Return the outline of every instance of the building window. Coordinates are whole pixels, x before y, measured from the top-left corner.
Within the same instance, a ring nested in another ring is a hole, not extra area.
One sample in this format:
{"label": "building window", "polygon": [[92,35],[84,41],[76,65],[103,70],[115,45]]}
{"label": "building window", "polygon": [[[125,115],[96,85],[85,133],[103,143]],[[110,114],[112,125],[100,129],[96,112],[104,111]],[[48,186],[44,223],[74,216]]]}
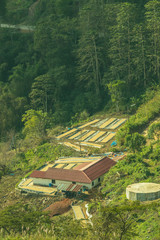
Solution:
{"label": "building window", "polygon": [[92,182],[92,186],[94,186],[94,182]]}
{"label": "building window", "polygon": [[72,184],[76,184],[76,182],[72,182]]}
{"label": "building window", "polygon": [[100,182],[100,178],[98,178],[98,182]]}
{"label": "building window", "polygon": [[55,184],[55,180],[52,180],[52,184]]}

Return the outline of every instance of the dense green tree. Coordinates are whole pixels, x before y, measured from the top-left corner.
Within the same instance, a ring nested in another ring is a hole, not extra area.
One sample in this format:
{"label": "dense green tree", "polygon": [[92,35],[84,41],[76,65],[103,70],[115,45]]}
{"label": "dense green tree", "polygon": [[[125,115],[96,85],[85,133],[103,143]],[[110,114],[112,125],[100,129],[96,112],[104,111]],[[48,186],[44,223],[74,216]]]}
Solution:
{"label": "dense green tree", "polygon": [[160,131],[160,122],[156,122],[158,123],[154,123],[151,125],[150,126],[148,130],[148,137],[151,138],[156,137],[159,141]]}
{"label": "dense green tree", "polygon": [[23,124],[24,122],[24,127],[23,131],[24,135],[25,133],[26,139],[33,139],[36,143],[36,139],[38,141],[44,141],[46,136],[46,130],[48,126],[49,128],[49,123],[47,113],[43,113],[41,110],[37,111],[31,109],[31,110],[26,111],[24,115],[23,113],[22,120]]}
{"label": "dense green tree", "polygon": [[100,205],[99,204],[97,213],[94,217],[93,222],[94,233],[93,231],[93,239],[97,239],[106,240],[104,239],[113,240],[120,240],[125,239],[125,240],[129,239],[129,240],[139,234],[135,231],[135,227],[137,223],[137,222],[141,215],[145,210],[145,208],[137,203],[134,203],[130,205],[126,203],[126,204],[121,206],[105,207]]}
{"label": "dense green tree", "polygon": [[125,145],[127,148],[128,146],[130,150],[134,152],[136,151],[140,151],[143,146],[145,145],[146,141],[145,137],[140,134],[136,132],[135,133],[126,135],[125,140]]}
{"label": "dense green tree", "polygon": [[[13,22],[19,19],[19,23],[23,21],[30,7],[35,7],[33,16],[25,19],[36,26],[35,32],[29,33],[20,33],[13,29],[0,29],[0,53],[1,57],[0,62],[0,81],[6,84],[6,89],[8,89],[1,99],[11,99],[12,103],[8,110],[5,119],[8,119],[16,108],[16,102],[19,107],[18,111],[18,118],[14,116],[11,120],[4,120],[7,129],[12,128],[20,115],[24,113],[25,107],[32,108],[50,113],[54,113],[54,119],[59,123],[70,121],[71,116],[86,110],[90,114],[100,110],[109,102],[107,106],[116,105],[116,111],[128,109],[129,102],[132,102],[131,97],[140,98],[140,94],[155,83],[159,81],[159,59],[160,51],[159,47],[160,43],[159,22],[159,1],[155,0],[127,1],[117,0],[111,1],[107,0],[90,0],[86,1],[72,0],[68,0],[64,1],[60,0],[37,1],[35,6],[31,1],[17,2],[9,1],[7,5],[8,12],[7,17]],[[22,124],[17,122],[16,127]]]}
{"label": "dense green tree", "polygon": [[136,91],[138,90],[137,88],[143,89],[144,87],[146,90],[147,85],[151,84],[149,82],[148,76],[149,78],[149,73],[148,66],[149,66],[148,62],[148,58],[147,56],[148,52],[148,48],[146,36],[147,35],[145,25],[143,24],[136,24],[133,29],[133,32],[132,43],[134,46],[134,50],[132,54],[133,58],[134,77],[134,87]]}
{"label": "dense green tree", "polygon": [[4,17],[6,13],[6,0],[0,0],[0,17]]}
{"label": "dense green tree", "polygon": [[12,206],[9,206],[3,210],[0,211],[0,228],[5,230],[8,233],[12,232],[10,231],[17,232],[22,232],[27,230],[28,228],[30,232],[37,230],[35,229],[38,228],[40,224],[50,223],[49,217],[43,213],[39,211],[34,210],[34,209],[29,207],[28,205],[24,205],[19,203]]}
{"label": "dense green tree", "polygon": [[9,129],[19,130],[21,126],[22,128],[21,120],[22,114],[25,110],[26,109],[27,101],[25,97],[19,97],[15,98],[15,97],[11,91],[10,91],[9,87],[3,84],[1,84],[0,93],[0,119],[1,123],[0,128],[0,136],[2,137],[6,135],[7,131],[11,130]]}
{"label": "dense green tree", "polygon": [[109,75],[110,81],[115,81],[120,80],[125,81],[126,92],[125,96],[130,97],[133,92],[133,75],[132,53],[133,49],[132,42],[131,43],[133,36],[133,28],[135,24],[135,16],[136,8],[134,4],[126,3],[120,3],[122,4],[117,4],[117,12],[116,23],[112,28],[111,36],[110,41],[110,47],[109,51],[110,55],[111,63]]}
{"label": "dense green tree", "polygon": [[53,85],[51,76],[49,74],[45,74],[37,77],[32,85],[32,87],[30,95],[32,107],[35,109],[40,109],[44,111],[45,112],[49,111],[47,110],[50,109],[50,111],[53,104],[53,99],[52,95],[54,94]]}
{"label": "dense green tree", "polygon": [[154,74],[155,78],[157,78],[159,82],[160,80],[160,2],[156,0],[151,0],[153,1],[149,1],[145,6],[146,12],[145,11],[146,16],[146,20],[147,28],[149,32],[149,41],[150,39],[149,53],[148,53],[150,60],[152,74]]}
{"label": "dense green tree", "polygon": [[[84,98],[88,96],[92,99],[92,95],[95,95],[94,99],[97,99],[97,104],[92,100],[96,109],[103,105],[104,101],[104,94],[105,90],[103,86],[102,80],[105,72],[105,66],[107,65],[108,61],[107,48],[108,50],[108,35],[107,33],[109,26],[110,21],[108,19],[110,15],[109,13],[111,8],[109,6],[105,8],[105,1],[90,0],[80,9],[79,16],[79,25],[80,37],[78,42],[77,57],[78,61],[77,72],[77,84],[82,90],[80,91],[85,91],[86,93]],[[93,105],[91,109],[94,109]],[[89,101],[89,99],[86,100]],[[103,104],[102,100],[103,98]]]}
{"label": "dense green tree", "polygon": [[13,67],[13,74],[10,75],[9,80],[11,82],[10,87],[11,87],[11,91],[15,94],[15,96],[21,97],[25,95],[24,77],[24,70],[22,65],[17,65],[19,66]]}
{"label": "dense green tree", "polygon": [[112,103],[115,103],[117,113],[118,111],[119,113],[120,106],[120,104],[121,106],[124,100],[123,97],[124,93],[124,89],[125,83],[124,81],[119,80],[117,81],[111,82],[107,85],[109,92],[109,93],[111,97]]}

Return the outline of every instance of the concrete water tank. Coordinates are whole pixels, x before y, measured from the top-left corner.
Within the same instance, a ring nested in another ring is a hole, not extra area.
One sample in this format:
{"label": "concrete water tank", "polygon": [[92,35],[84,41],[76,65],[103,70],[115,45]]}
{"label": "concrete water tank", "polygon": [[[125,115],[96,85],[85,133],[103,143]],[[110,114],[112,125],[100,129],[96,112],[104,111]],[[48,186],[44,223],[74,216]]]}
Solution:
{"label": "concrete water tank", "polygon": [[146,201],[150,201],[155,200],[159,198],[160,198],[160,184],[152,183],[138,183],[130,185],[126,188],[126,197],[130,200]]}

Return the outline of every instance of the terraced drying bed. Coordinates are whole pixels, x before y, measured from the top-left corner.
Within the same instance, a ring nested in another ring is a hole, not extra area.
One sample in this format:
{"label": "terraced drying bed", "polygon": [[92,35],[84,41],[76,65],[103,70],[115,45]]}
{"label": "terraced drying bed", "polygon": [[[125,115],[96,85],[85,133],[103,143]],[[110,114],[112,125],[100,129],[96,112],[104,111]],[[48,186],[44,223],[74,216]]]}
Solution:
{"label": "terraced drying bed", "polygon": [[48,164],[48,165],[41,169],[41,171],[47,171],[49,167],[50,168],[51,168],[56,164]]}
{"label": "terraced drying bed", "polygon": [[74,210],[75,218],[78,220],[85,219],[85,217],[80,206],[72,206],[73,212]]}
{"label": "terraced drying bed", "polygon": [[63,168],[65,164],[58,164],[54,167],[57,168]]}
{"label": "terraced drying bed", "polygon": [[74,149],[75,150],[80,152],[81,151],[87,152],[86,151],[86,149],[85,149],[80,146],[73,144],[69,142],[64,142],[63,144]]}
{"label": "terraced drying bed", "polygon": [[[100,148],[105,144],[109,142],[114,138],[116,134],[114,130],[118,129],[126,120],[125,118],[121,119],[113,118],[107,118],[105,119],[96,119],[87,123],[84,124],[76,128],[74,128],[64,133],[63,133],[56,137],[58,141],[59,140],[63,140],[62,141],[61,143],[67,146],[72,148],[77,151],[86,151],[86,147],[96,147]],[[81,147],[82,144],[85,147]]]}
{"label": "terraced drying bed", "polygon": [[63,168],[66,169],[72,169],[76,164],[74,162],[73,164],[69,164],[65,167]]}

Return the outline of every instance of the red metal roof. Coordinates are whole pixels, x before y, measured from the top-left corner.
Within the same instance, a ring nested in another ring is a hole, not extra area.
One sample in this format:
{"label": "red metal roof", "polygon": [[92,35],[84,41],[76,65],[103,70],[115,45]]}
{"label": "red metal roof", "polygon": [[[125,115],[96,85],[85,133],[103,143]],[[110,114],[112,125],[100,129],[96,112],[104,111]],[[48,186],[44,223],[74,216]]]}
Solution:
{"label": "red metal roof", "polygon": [[77,192],[84,186],[80,185],[76,185],[74,189],[72,189],[73,192]]}
{"label": "red metal roof", "polygon": [[91,163],[89,162],[84,162],[86,163],[81,163],[81,164],[73,168],[75,170],[80,170],[84,167],[85,167]]}
{"label": "red metal roof", "polygon": [[30,176],[30,177],[37,178],[43,178],[44,180],[45,176],[45,173],[47,172],[43,171],[36,170],[32,172]]}
{"label": "red metal roof", "polygon": [[110,168],[116,164],[117,163],[113,160],[107,157],[104,157],[106,158],[100,159],[101,160],[95,162],[95,164],[93,164],[87,168],[82,171],[88,176],[88,178],[92,181],[98,178],[104,174],[109,171]]}
{"label": "red metal roof", "polygon": [[81,171],[77,170],[65,169],[54,168],[50,168],[46,171],[42,173],[44,174],[40,173],[43,171],[37,171],[37,170],[33,172],[30,176],[30,177],[35,178],[52,179],[66,181],[72,181],[84,183],[91,183],[91,181],[85,173]]}
{"label": "red metal roof", "polygon": [[75,184],[71,184],[66,190],[66,191],[70,191],[73,187]]}
{"label": "red metal roof", "polygon": [[104,157],[104,158],[94,162],[87,167],[88,166],[81,168],[83,167],[79,168],[82,170],[69,169],[51,168],[44,172],[35,170],[35,171],[29,176],[33,178],[52,179],[64,181],[67,181],[85,183],[90,183],[94,180],[98,178],[107,172],[108,172],[109,169],[117,163],[113,160],[107,157]]}

